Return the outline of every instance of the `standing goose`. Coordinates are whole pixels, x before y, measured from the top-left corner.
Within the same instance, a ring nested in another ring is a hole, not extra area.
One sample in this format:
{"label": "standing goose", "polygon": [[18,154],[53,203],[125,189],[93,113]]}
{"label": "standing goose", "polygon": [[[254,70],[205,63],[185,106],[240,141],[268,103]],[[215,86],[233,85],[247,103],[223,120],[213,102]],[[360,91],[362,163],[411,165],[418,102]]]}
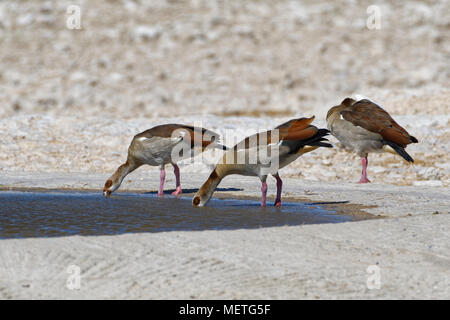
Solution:
{"label": "standing goose", "polygon": [[369,183],[370,181],[367,177],[368,152],[390,152],[399,155],[409,162],[414,162],[413,158],[405,151],[405,147],[409,144],[419,142],[416,138],[410,135],[404,128],[397,124],[391,116],[382,108],[370,100],[364,99],[359,101],[349,98],[345,98],[340,105],[332,107],[327,114],[327,126],[330,131],[344,146],[353,150],[362,158],[362,173],[359,183]]}
{"label": "standing goose", "polygon": [[[154,127],[136,135],[133,139],[128,149],[128,154],[127,161],[119,167],[112,176],[108,178],[104,186],[103,195],[108,196],[120,186],[125,176],[144,164],[160,167],[160,184],[158,196],[163,196],[165,176],[165,165],[169,163],[173,166],[176,179],[176,189],[171,195],[177,195],[182,193],[180,182],[180,171],[175,161],[189,158],[194,156],[194,146],[201,146],[203,152],[206,147],[210,146],[221,149],[226,150],[226,147],[217,143],[219,140],[219,135],[212,131],[202,128],[178,124],[166,124]],[[171,155],[175,154],[176,159]]]}
{"label": "standing goose", "polygon": [[282,181],[278,174],[278,170],[284,167],[295,160],[303,154],[314,150],[319,147],[332,147],[324,137],[330,132],[326,129],[319,129],[312,125],[310,125],[314,118],[314,115],[310,118],[301,118],[291,120],[279,126],[273,130],[252,135],[246,138],[225,153],[221,161],[217,164],[207,180],[201,187],[193,198],[193,206],[204,206],[208,202],[216,188],[224,177],[233,174],[238,174],[248,176],[258,176],[263,184],[261,188],[262,194],[261,207],[266,205],[267,184],[266,180],[269,173],[277,179],[277,194],[274,206],[281,206],[281,201]]}

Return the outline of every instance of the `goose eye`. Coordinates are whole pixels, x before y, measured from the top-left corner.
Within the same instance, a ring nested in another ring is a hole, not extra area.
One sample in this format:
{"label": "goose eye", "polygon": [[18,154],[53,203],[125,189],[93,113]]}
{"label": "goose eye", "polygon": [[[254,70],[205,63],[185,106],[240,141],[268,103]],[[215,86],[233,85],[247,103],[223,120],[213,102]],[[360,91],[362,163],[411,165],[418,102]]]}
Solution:
{"label": "goose eye", "polygon": [[193,200],[193,205],[198,206],[199,202],[200,204],[200,199],[197,195]]}

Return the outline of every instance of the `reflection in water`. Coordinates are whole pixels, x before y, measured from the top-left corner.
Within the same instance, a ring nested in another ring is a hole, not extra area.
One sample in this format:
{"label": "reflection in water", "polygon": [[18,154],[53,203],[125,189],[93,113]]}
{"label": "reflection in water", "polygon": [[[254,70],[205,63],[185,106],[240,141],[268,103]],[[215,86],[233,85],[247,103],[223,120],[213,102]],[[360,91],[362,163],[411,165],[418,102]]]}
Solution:
{"label": "reflection in water", "polygon": [[206,208],[193,208],[189,197],[178,198],[169,196],[161,199],[149,194],[116,194],[109,198],[105,198],[99,193],[70,193],[61,191],[44,193],[26,192],[0,192],[0,239],[12,238],[66,236],[73,235],[110,235],[128,233],[147,232],[213,230],[238,229],[321,223],[332,223],[350,221],[353,217],[340,215],[316,205],[297,203],[286,203],[280,208],[272,207],[260,208],[259,201],[243,200],[224,200],[212,199]]}

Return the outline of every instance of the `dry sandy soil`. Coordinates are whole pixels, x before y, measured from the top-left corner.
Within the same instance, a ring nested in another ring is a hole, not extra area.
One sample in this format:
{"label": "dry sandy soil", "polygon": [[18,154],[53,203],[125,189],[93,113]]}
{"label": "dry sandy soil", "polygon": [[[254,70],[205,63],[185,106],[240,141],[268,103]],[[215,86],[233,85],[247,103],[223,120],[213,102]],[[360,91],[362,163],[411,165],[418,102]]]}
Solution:
{"label": "dry sandy soil", "polygon": [[[109,174],[125,159],[127,147],[133,135],[160,123],[175,122],[198,124],[222,133],[227,146],[254,132],[269,129],[292,117],[316,115],[315,124],[324,128],[326,111],[347,96],[364,95],[381,104],[393,117],[421,142],[407,148],[415,160],[414,166],[391,154],[370,155],[369,176],[374,183],[363,187],[350,183],[359,179],[360,163],[355,155],[342,149],[333,137],[334,149],[311,152],[282,170],[288,196],[328,201],[349,200],[356,204],[378,207],[364,210],[387,218],[341,224],[275,228],[247,231],[214,231],[104,237],[75,237],[52,239],[0,240],[0,298],[424,298],[450,298],[449,216],[450,198],[450,9],[449,1],[379,2],[381,29],[367,29],[368,9],[373,1],[228,1],[178,0],[42,1],[0,1],[0,184],[2,188],[19,187],[70,188],[100,188]],[[181,165],[188,187],[198,188],[220,154],[207,154],[201,163]],[[157,168],[146,167],[127,178],[123,189],[145,190],[156,188]],[[79,292],[65,288],[66,268],[71,263],[81,265],[86,282]],[[381,265],[383,289],[366,289],[367,265]],[[73,3],[81,7],[81,30],[71,30],[66,27],[67,7]],[[258,196],[258,181],[234,178],[226,182],[232,186],[243,185],[243,195]]]}

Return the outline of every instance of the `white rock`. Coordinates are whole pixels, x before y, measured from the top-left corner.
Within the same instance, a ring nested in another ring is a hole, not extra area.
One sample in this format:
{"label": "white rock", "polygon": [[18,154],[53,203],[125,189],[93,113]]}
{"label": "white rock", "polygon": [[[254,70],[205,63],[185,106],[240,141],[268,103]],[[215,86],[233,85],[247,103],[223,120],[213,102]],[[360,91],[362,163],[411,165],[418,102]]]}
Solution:
{"label": "white rock", "polygon": [[293,20],[297,23],[304,24],[308,22],[309,18],[308,10],[304,6],[297,2],[290,2],[289,5],[290,14]]}
{"label": "white rock", "polygon": [[426,180],[424,181],[414,181],[413,184],[415,186],[427,186],[438,187],[443,185],[442,181],[436,180]]}
{"label": "white rock", "polygon": [[124,1],[124,6],[126,10],[132,12],[136,11],[137,7],[136,3],[133,1]]}
{"label": "white rock", "polygon": [[381,166],[371,166],[370,169],[371,172],[374,173],[378,173],[385,172],[386,170],[386,168]]}
{"label": "white rock", "polygon": [[47,14],[52,12],[53,8],[52,2],[51,1],[47,1],[43,3],[40,9],[40,12]]}
{"label": "white rock", "polygon": [[71,81],[80,82],[84,80],[86,80],[87,76],[84,72],[80,72],[76,71],[78,72],[73,72],[70,77],[70,79]]}
{"label": "white rock", "polygon": [[253,33],[253,28],[249,25],[238,25],[232,28],[232,32],[241,36],[250,37],[252,37],[254,32]]}
{"label": "white rock", "polygon": [[118,82],[122,80],[125,77],[122,74],[118,73],[113,73],[109,75],[109,79],[114,82]]}
{"label": "white rock", "polygon": [[134,35],[136,40],[145,41],[155,40],[159,38],[162,33],[163,29],[160,25],[150,26],[141,25],[141,26],[136,27],[134,30]]}
{"label": "white rock", "polygon": [[18,17],[16,21],[18,25],[25,26],[23,25],[28,25],[34,22],[34,18],[33,14],[29,13],[27,14],[25,14]]}

